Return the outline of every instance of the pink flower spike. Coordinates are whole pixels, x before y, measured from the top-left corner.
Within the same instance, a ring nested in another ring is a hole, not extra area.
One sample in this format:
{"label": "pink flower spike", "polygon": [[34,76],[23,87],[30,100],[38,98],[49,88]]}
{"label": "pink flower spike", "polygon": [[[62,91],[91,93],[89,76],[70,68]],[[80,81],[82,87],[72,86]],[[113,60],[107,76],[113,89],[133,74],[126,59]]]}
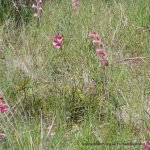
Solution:
{"label": "pink flower spike", "polygon": [[0,139],[4,138],[6,135],[5,134],[0,132]]}
{"label": "pink flower spike", "polygon": [[38,9],[38,12],[42,12],[43,10],[40,6]]}
{"label": "pink flower spike", "polygon": [[32,8],[36,8],[38,7],[34,4],[32,4]]}
{"label": "pink flower spike", "polygon": [[58,42],[62,42],[63,38],[62,36],[57,36],[57,40]]}
{"label": "pink flower spike", "polygon": [[57,43],[56,46],[57,49],[61,48],[62,44],[61,43]]}
{"label": "pink flower spike", "polygon": [[42,0],[38,0],[38,4],[42,4]]}
{"label": "pink flower spike", "polygon": [[39,16],[38,15],[37,13],[34,13],[34,16],[35,18]]}

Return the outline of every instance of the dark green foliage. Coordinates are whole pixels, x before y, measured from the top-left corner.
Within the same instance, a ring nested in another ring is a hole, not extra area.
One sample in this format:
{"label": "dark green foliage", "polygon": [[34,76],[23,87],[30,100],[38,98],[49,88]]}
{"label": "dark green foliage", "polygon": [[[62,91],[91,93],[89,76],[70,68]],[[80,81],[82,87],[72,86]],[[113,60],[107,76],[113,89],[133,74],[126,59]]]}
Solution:
{"label": "dark green foliage", "polygon": [[15,20],[15,21],[17,25],[21,23],[27,23],[30,19],[32,15],[31,11],[32,0],[24,0],[26,1],[20,0],[22,1],[14,0],[15,1],[9,0],[0,0],[0,23],[4,22],[6,19],[10,19],[10,18],[14,20]]}

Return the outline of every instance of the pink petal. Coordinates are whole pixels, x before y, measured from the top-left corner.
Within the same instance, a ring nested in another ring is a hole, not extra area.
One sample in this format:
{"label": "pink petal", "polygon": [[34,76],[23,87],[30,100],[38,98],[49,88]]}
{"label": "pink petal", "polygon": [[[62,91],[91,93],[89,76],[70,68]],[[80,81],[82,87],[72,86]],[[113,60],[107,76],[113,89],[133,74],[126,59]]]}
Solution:
{"label": "pink petal", "polygon": [[6,112],[7,110],[7,108],[1,108],[0,111],[2,112]]}
{"label": "pink petal", "polygon": [[34,4],[32,4],[32,8],[36,8],[38,7]]}
{"label": "pink petal", "polygon": [[95,32],[91,33],[88,35],[88,38],[98,38],[100,36]]}
{"label": "pink petal", "polygon": [[106,52],[104,50],[96,49],[96,54],[100,55],[107,56]]}
{"label": "pink petal", "polygon": [[55,47],[58,43],[58,41],[56,40],[55,41],[54,39],[53,44]]}
{"label": "pink petal", "polygon": [[4,103],[0,103],[0,109],[6,108],[7,106],[8,105]]}
{"label": "pink petal", "polygon": [[34,17],[38,17],[38,14],[36,13],[34,13]]}
{"label": "pink petal", "polygon": [[100,40],[96,40],[98,39],[92,41],[93,45],[98,45],[96,44],[100,43]]}
{"label": "pink petal", "polygon": [[146,150],[146,148],[150,148],[150,144],[146,141],[143,142],[143,146]]}
{"label": "pink petal", "polygon": [[57,49],[61,48],[62,44],[61,43],[57,43],[56,46],[56,48],[59,48]]}
{"label": "pink petal", "polygon": [[108,62],[106,58],[102,57],[98,60],[102,63],[103,63],[103,64],[105,67],[108,66]]}
{"label": "pink petal", "polygon": [[40,6],[38,9],[39,12],[42,12],[43,10]]}
{"label": "pink petal", "polygon": [[5,134],[0,132],[0,139],[4,138],[6,135]]}
{"label": "pink petal", "polygon": [[146,141],[143,142],[143,147],[146,148],[147,148],[148,142]]}
{"label": "pink petal", "polygon": [[39,0],[38,3],[38,4],[42,4],[42,0]]}
{"label": "pink petal", "polygon": [[57,40],[58,42],[62,42],[63,38],[62,36],[57,36]]}
{"label": "pink petal", "polygon": [[98,60],[101,62],[104,62],[105,61],[104,57],[102,57]]}
{"label": "pink petal", "polygon": [[72,5],[73,9],[77,9],[78,4],[78,0],[72,0]]}
{"label": "pink petal", "polygon": [[96,39],[101,42],[101,37],[98,35],[96,35]]}

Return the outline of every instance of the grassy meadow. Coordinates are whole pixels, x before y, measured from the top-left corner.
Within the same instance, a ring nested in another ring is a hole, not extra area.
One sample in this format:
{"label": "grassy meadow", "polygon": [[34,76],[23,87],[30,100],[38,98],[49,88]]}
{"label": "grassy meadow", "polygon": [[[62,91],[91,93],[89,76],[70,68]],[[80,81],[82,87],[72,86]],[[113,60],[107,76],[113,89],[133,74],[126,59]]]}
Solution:
{"label": "grassy meadow", "polygon": [[[150,141],[150,0],[78,0],[77,10],[72,9],[71,0],[46,0],[42,5],[43,11],[38,18],[33,17],[34,11],[31,7],[27,13],[25,10],[18,15],[21,23],[16,25],[16,16],[1,18],[2,22],[0,25],[0,93],[4,98],[4,102],[8,104],[8,111],[0,114],[0,131],[6,134],[5,138],[0,139],[0,150],[64,150],[91,150],[95,149],[106,150],[128,150],[126,149],[138,150],[142,149],[142,145],[126,146],[121,145],[111,146],[89,144],[98,142],[103,143],[143,143],[143,141]],[[88,34],[94,31],[100,35],[105,46],[105,50],[108,56],[109,65],[105,67],[98,61],[99,57],[95,52],[95,48],[92,44],[91,40],[87,38]],[[52,45],[52,36],[56,34],[63,36],[62,48],[58,49]]]}

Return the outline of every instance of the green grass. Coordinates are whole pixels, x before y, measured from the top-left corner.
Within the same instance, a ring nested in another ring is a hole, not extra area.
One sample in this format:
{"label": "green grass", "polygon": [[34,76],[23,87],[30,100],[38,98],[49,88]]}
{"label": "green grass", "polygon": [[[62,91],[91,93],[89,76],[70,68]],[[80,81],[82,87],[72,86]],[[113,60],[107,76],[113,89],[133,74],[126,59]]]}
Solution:
{"label": "green grass", "polygon": [[[147,133],[149,132],[149,122],[145,122],[145,119],[149,119],[150,75],[149,67],[150,61],[150,15],[149,0],[129,0],[103,1],[97,0],[79,1],[78,12],[73,11],[71,7],[71,2],[66,0],[65,2],[60,1],[45,2],[42,15],[38,23],[34,17],[29,23],[16,28],[14,19],[5,20],[0,27],[0,90],[4,93],[5,99],[10,108],[6,113],[0,115],[0,129],[6,133],[6,138],[0,141],[0,149],[39,149],[43,150],[56,149],[86,149],[90,150],[95,149],[127,149],[127,146],[111,146],[113,147],[84,145],[81,143],[110,142],[142,142],[150,139]],[[109,67],[104,70],[98,61],[99,57],[95,53],[95,49],[90,40],[85,37],[94,30],[99,33],[105,45],[109,60]],[[52,44],[52,34],[59,34],[64,36],[62,49],[55,49]],[[86,76],[94,82],[94,94],[88,85],[86,88],[87,93],[83,92]],[[132,149],[142,149],[142,147],[133,146]]]}

